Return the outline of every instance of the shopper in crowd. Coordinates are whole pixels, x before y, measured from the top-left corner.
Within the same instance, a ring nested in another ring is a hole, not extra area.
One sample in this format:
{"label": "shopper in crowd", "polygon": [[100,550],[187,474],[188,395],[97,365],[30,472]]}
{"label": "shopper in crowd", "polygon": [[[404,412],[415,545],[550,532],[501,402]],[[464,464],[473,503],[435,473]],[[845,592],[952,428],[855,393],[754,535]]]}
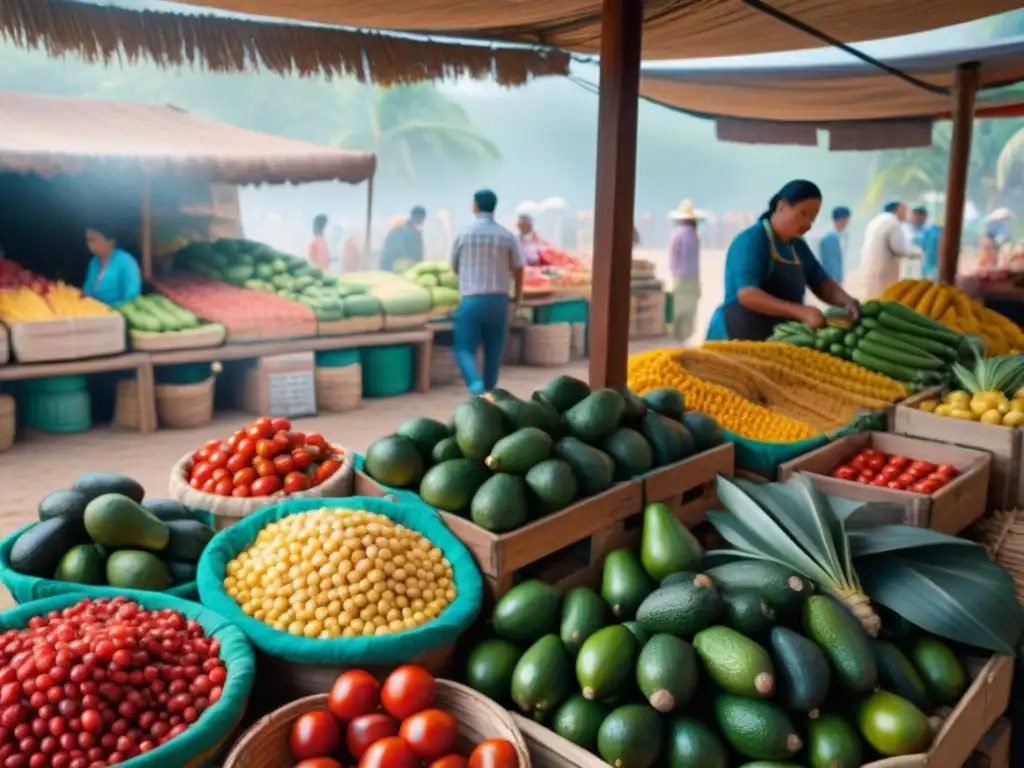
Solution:
{"label": "shopper in crowd", "polygon": [[700,240],[697,229],[699,217],[692,203],[688,199],[668,215],[675,225],[670,243],[669,260],[669,267],[673,282],[673,337],[682,344],[689,339],[694,331],[701,293],[700,282]]}
{"label": "shopper in crowd", "polygon": [[851,217],[851,210],[843,205],[832,209],[832,230],[819,241],[819,260],[826,273],[841,286],[844,280],[844,255],[846,248],[847,230]]}
{"label": "shopper in crowd", "polygon": [[313,237],[309,244],[307,254],[308,261],[326,274],[330,272],[331,253],[325,235],[328,218],[325,214],[318,214],[313,221]]}
{"label": "shopper in crowd", "polygon": [[[512,232],[497,223],[494,218],[497,202],[497,195],[491,190],[480,190],[474,196],[473,211],[477,219],[472,225],[457,235],[453,241],[450,259],[451,266],[458,275],[461,300],[455,316],[454,335],[454,355],[466,385],[473,394],[481,394],[496,388],[508,330],[510,311],[510,290],[513,286],[513,307],[518,307],[523,294],[523,276],[525,263],[519,240]],[[476,353],[482,342],[484,351],[483,372],[478,371]]]}
{"label": "shopper in crowd", "polygon": [[84,294],[113,307],[119,306],[140,296],[142,291],[142,279],[139,266],[135,258],[125,250],[118,247],[115,228],[107,224],[95,222],[88,225],[85,231],[86,245],[92,256],[87,268],[83,289]]}
{"label": "shopper in crowd", "polygon": [[923,206],[917,206],[911,212],[910,219],[911,229],[913,236],[913,244],[920,248],[923,254],[921,265],[921,276],[926,279],[933,280],[938,280],[938,256],[942,232],[941,227],[929,221],[928,209]]}
{"label": "shopper in crowd", "polygon": [[903,226],[907,218],[907,205],[900,201],[892,201],[885,206],[882,212],[872,219],[866,227],[861,257],[861,269],[863,277],[864,298],[880,298],[887,287],[899,281],[901,277],[901,263],[911,258],[919,258],[923,255],[920,248],[908,241]]}
{"label": "shopper in crowd", "polygon": [[797,319],[812,328],[821,328],[825,322],[822,310],[804,303],[808,287],[821,300],[831,305],[842,307],[855,319],[859,316],[859,303],[845,292],[841,286],[827,275],[803,238],[810,230],[820,210],[822,195],[816,184],[806,180],[795,180],[788,183],[770,199],[767,209],[756,223],[736,236],[727,250],[725,273],[725,302],[715,311],[708,333],[708,340],[767,340],[778,323]]}
{"label": "shopper in crowd", "polygon": [[426,210],[421,206],[417,206],[412,209],[409,217],[403,225],[391,229],[385,238],[382,247],[380,268],[386,271],[403,272],[415,264],[424,261],[423,228],[426,216]]}
{"label": "shopper in crowd", "polygon": [[519,241],[525,264],[529,266],[537,266],[541,265],[540,251],[547,245],[535,230],[533,217],[530,213],[520,212],[518,216],[516,225],[519,235]]}

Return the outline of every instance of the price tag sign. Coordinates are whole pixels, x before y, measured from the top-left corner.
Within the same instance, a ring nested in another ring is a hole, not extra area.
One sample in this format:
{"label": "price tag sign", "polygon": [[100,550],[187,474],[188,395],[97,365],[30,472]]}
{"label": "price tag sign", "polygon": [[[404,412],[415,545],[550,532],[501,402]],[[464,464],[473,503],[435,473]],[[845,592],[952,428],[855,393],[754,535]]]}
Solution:
{"label": "price tag sign", "polygon": [[315,375],[312,357],[312,353],[302,353],[295,355],[286,355],[263,358],[261,362],[266,378],[268,409],[270,415],[290,418],[316,415]]}

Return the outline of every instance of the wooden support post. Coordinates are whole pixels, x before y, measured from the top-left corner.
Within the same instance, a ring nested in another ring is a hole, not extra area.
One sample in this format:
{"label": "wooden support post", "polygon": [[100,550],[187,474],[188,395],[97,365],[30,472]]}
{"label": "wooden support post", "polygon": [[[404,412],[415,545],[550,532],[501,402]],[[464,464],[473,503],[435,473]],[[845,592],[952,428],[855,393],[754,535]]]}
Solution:
{"label": "wooden support post", "polygon": [[590,384],[595,387],[622,385],[626,383],[629,331],[631,259],[632,255],[639,84],[644,3],[633,0],[604,0],[601,21],[600,82],[592,288],[590,311]]}
{"label": "wooden support post", "polygon": [[374,177],[370,176],[367,181],[367,201],[364,245],[363,264],[364,266],[369,264],[368,260],[371,244],[372,214],[373,210],[374,184]]}
{"label": "wooden support post", "polygon": [[963,214],[966,196],[973,129],[975,99],[979,83],[980,67],[976,61],[957,66],[954,88],[953,125],[946,190],[945,210],[939,260],[939,280],[945,284],[955,284],[963,229]]}
{"label": "wooden support post", "polygon": [[142,278],[147,279],[152,277],[153,266],[152,261],[152,214],[150,181],[148,176],[143,176],[141,202],[141,225],[140,229],[141,265]]}

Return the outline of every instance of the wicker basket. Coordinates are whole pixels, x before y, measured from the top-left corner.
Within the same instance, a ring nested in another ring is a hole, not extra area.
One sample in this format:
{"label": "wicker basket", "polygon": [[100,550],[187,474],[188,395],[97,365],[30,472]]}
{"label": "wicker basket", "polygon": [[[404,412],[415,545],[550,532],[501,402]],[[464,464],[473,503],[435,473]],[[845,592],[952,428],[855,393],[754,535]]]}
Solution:
{"label": "wicker basket", "polygon": [[993,560],[1011,576],[1018,602],[1024,605],[1024,511],[1019,510],[1011,511],[995,511],[985,516],[971,529],[970,537],[984,546]]}
{"label": "wicker basket", "polygon": [[0,364],[6,364],[10,359],[10,345],[8,332],[6,326],[0,324]]}
{"label": "wicker basket", "polygon": [[[468,754],[476,744],[487,739],[502,738],[512,743],[519,754],[519,768],[531,768],[531,761],[525,739],[509,713],[494,702],[464,685],[440,679],[437,682],[436,706],[450,712],[459,722],[458,752]],[[288,737],[293,722],[301,715],[326,707],[327,694],[320,694],[297,700],[262,718],[243,734],[223,764],[223,768],[291,768],[295,762],[289,752]]]}
{"label": "wicker basket", "polygon": [[587,327],[587,323],[571,323],[571,338],[570,355],[572,360],[578,360],[586,357]]}
{"label": "wicker basket", "polygon": [[503,363],[509,365],[521,365],[523,360],[523,353],[524,337],[521,329],[514,328],[510,328],[503,355]]}
{"label": "wicker basket", "polygon": [[128,430],[138,430],[140,426],[140,411],[137,382],[135,378],[119,380],[116,385],[115,403],[113,421],[113,425],[118,428]]}
{"label": "wicker basket", "polygon": [[204,381],[194,384],[158,384],[155,388],[155,398],[158,421],[162,426],[170,428],[189,429],[207,424],[212,420],[214,407],[214,390],[215,378],[212,376]]}
{"label": "wicker basket", "polygon": [[563,366],[569,363],[571,358],[571,323],[557,323],[555,324],[541,324],[527,326],[524,330],[523,355],[524,365],[542,367],[554,367]]}
{"label": "wicker basket", "polygon": [[16,431],[16,411],[14,398],[10,395],[4,394],[0,394],[0,452],[10,449],[14,443]]}
{"label": "wicker basket", "polygon": [[345,412],[359,408],[362,400],[362,366],[357,363],[339,367],[316,367],[315,374],[316,398],[318,410],[326,412]]}
{"label": "wicker basket", "polygon": [[430,373],[431,386],[443,386],[452,384],[459,379],[459,371],[455,361],[453,347],[434,345],[431,350]]}

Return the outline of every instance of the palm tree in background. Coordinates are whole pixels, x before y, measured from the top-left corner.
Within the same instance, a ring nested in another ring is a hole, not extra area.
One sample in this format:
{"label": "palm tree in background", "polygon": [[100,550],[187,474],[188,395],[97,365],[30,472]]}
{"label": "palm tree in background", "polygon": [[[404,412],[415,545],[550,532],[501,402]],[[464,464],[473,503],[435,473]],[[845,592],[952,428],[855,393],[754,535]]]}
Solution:
{"label": "palm tree in background", "polygon": [[385,88],[346,82],[339,86],[345,106],[345,122],[352,126],[334,138],[331,143],[340,148],[374,152],[378,156],[382,175],[401,179],[414,188],[426,172],[458,169],[500,162],[501,154],[495,144],[475,131],[465,110],[460,104],[430,84],[423,84]]}

